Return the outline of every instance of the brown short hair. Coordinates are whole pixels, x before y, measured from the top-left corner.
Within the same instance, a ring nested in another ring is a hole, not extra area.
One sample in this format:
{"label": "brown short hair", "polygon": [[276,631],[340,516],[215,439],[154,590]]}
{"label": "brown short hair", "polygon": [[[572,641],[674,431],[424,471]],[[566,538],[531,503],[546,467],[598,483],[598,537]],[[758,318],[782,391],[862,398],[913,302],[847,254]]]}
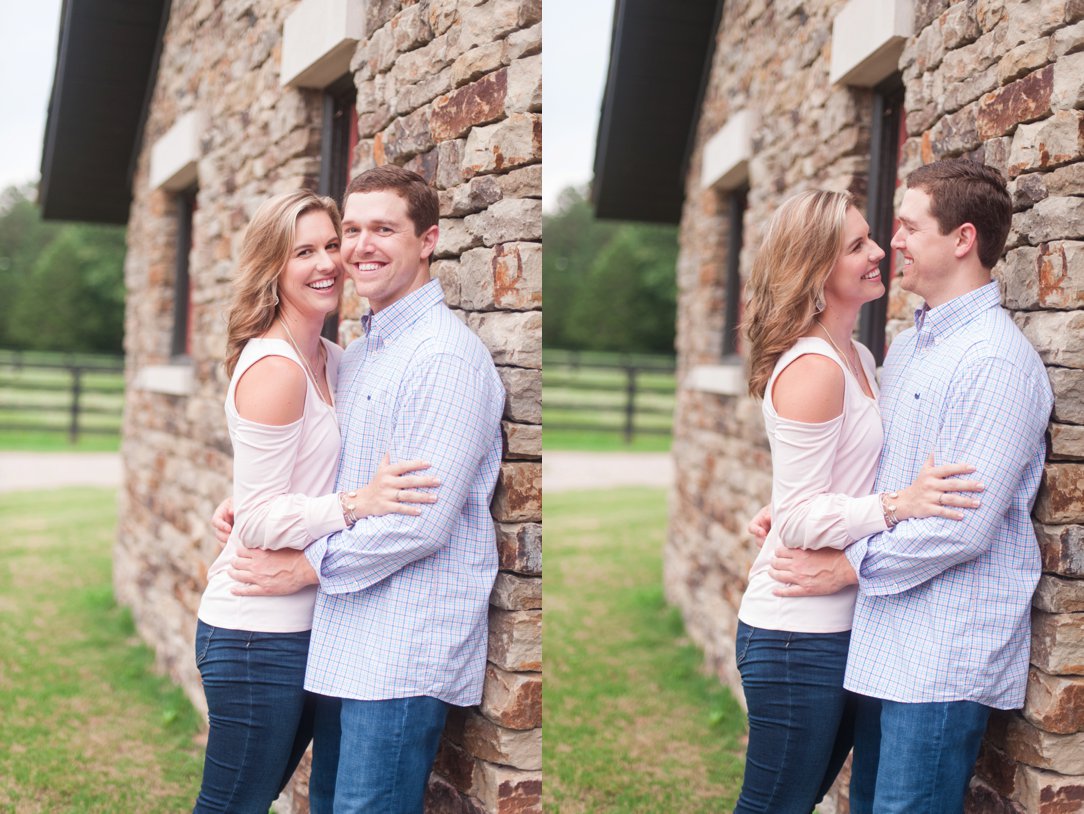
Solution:
{"label": "brown short hair", "polygon": [[439,203],[436,190],[426,182],[424,178],[415,172],[393,165],[384,165],[365,171],[351,180],[344,194],[343,207],[351,194],[390,190],[396,193],[406,201],[408,214],[415,227],[415,235],[420,236],[431,227],[438,225],[439,215]]}
{"label": "brown short hair", "polygon": [[997,170],[970,159],[953,158],[942,160],[920,167],[909,174],[906,180],[908,188],[922,190],[930,196],[930,210],[942,234],[946,234],[964,223],[971,223],[976,228],[978,258],[985,268],[992,269],[1000,257],[1011,225],[1012,213],[1012,202],[1003,177]]}

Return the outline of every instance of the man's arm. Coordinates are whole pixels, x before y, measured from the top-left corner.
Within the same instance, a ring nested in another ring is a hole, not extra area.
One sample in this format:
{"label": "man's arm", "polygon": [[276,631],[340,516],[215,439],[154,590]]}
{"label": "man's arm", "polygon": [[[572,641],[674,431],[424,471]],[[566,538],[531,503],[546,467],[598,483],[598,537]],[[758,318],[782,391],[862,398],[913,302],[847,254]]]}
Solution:
{"label": "man's arm", "polygon": [[1022,476],[1039,451],[1049,416],[1049,403],[1039,389],[1018,367],[1003,359],[984,358],[963,367],[950,387],[943,422],[937,438],[936,457],[939,461],[966,461],[975,467],[974,477],[985,484],[981,506],[967,512],[961,522],[940,517],[914,519],[856,543],[844,553],[858,574],[861,590],[868,595],[889,595],[908,591],[952,567],[977,558],[990,548],[997,530],[1019,494]]}
{"label": "man's arm", "polygon": [[351,528],[316,541],[305,550],[305,556],[318,575],[322,590],[331,594],[356,592],[376,583],[413,562],[431,555],[448,543],[476,482],[480,465],[499,437],[499,422],[503,407],[503,394],[486,375],[462,359],[450,354],[437,354],[406,375],[390,444],[393,459],[420,459],[430,462],[430,473],[442,483],[437,502],[426,508],[421,516],[393,515],[363,518]]}

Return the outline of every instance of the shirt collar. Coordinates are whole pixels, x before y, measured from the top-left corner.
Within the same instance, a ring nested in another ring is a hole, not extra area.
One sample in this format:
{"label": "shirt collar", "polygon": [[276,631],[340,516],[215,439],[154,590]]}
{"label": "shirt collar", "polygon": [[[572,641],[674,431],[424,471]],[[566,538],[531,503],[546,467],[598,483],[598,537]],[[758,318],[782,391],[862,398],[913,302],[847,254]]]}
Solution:
{"label": "shirt collar", "polygon": [[991,308],[1000,306],[1000,290],[997,282],[992,282],[931,309],[926,305],[915,311],[915,327],[919,338],[931,341],[941,339],[968,322],[980,313]]}
{"label": "shirt collar", "polygon": [[426,312],[435,305],[444,301],[443,291],[439,279],[433,279],[422,287],[410,293],[378,312],[369,311],[361,317],[361,323],[364,333],[368,336],[390,342],[403,333]]}

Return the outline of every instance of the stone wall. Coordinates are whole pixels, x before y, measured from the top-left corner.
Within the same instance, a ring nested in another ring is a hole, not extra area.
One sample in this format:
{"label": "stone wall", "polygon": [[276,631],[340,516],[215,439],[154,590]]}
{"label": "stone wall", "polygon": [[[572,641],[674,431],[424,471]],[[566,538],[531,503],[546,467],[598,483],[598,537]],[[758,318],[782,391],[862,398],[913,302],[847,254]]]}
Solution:
{"label": "stone wall", "polygon": [[[135,173],[128,234],[126,339],[128,389],[122,452],[126,470],[114,575],[117,599],[132,608],[140,634],[155,648],[158,661],[201,707],[203,698],[192,652],[196,610],[209,566],[219,551],[207,523],[215,504],[231,490],[231,448],[223,416],[225,317],[234,262],[247,220],[265,197],[301,186],[316,188],[320,165],[321,92],[280,87],[279,68],[284,20],[298,4],[286,0],[176,0],[164,36],[159,69]],[[366,38],[358,43],[350,68],[357,88],[358,138],[352,173],[383,163],[403,164],[432,180],[441,192],[441,236],[433,266],[450,303],[491,349],[508,394],[503,426],[507,446],[494,502],[501,570],[491,599],[489,663],[482,705],[451,716],[430,788],[427,810],[435,812],[541,811],[541,4],[539,0],[357,0],[364,9]],[[151,148],[181,115],[196,109],[204,114],[190,268],[192,287],[191,392],[177,396],[144,386],[147,369],[179,367],[169,356],[175,260],[177,198],[148,184]],[[345,343],[357,335],[363,306],[348,286],[340,335]],[[307,812],[303,768],[278,806],[285,811]]]}
{"label": "stone wall", "polygon": [[[999,168],[1009,180],[1016,211],[1006,253],[995,271],[1010,310],[1047,365],[1055,395],[1046,469],[1034,513],[1045,569],[1034,603],[1032,669],[1025,709],[993,717],[968,803],[972,812],[1084,812],[1084,452],[1084,110],[1084,4],[1076,0],[969,0],[914,0],[914,36],[907,41],[899,65],[905,87],[906,135],[899,176],[935,158],[967,154]],[[832,22],[843,3],[749,1],[726,4],[688,173],[679,262],[679,388],[674,447],[678,471],[664,568],[667,597],[682,610],[690,634],[704,648],[710,668],[741,693],[734,658],[735,613],[756,548],[743,527],[770,493],[770,459],[758,403],[743,395],[718,395],[693,388],[690,374],[696,366],[720,363],[725,295],[723,270],[728,240],[726,198],[699,186],[704,143],[740,108],[760,111],[749,168],[749,194],[741,268],[746,277],[770,212],[790,193],[804,187],[849,188],[863,198],[868,184],[871,92],[828,83]],[[889,302],[888,340],[909,322],[916,300],[894,289]],[[847,811],[846,800],[834,796],[822,809]]]}

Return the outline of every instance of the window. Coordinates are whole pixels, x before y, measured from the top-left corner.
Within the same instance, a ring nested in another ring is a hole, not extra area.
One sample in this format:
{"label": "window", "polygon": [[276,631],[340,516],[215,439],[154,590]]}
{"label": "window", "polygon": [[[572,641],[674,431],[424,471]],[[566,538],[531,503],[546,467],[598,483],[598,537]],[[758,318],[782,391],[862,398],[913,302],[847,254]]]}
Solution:
{"label": "window", "polygon": [[173,324],[170,351],[171,356],[174,360],[191,356],[191,286],[189,270],[190,256],[193,248],[193,217],[196,206],[196,188],[192,187],[179,194],[177,201],[176,262],[175,266]]}
{"label": "window", "polygon": [[727,194],[728,208],[728,240],[725,273],[725,306],[722,351],[724,357],[736,356],[740,349],[740,330],[742,287],[740,272],[740,260],[744,237],[744,217],[747,206],[748,186],[743,185]]}
{"label": "window", "polygon": [[886,295],[863,306],[859,323],[859,338],[872,352],[878,365],[882,364],[885,353],[885,328],[887,316],[889,284],[895,272],[896,256],[889,244],[895,230],[894,205],[895,191],[899,183],[898,174],[901,147],[906,135],[903,111],[904,101],[904,88],[899,74],[894,74],[874,88],[867,218],[873,239],[886,251],[880,267]]}
{"label": "window", "polygon": [[[324,90],[321,144],[321,166],[318,190],[319,194],[331,197],[342,206],[344,192],[349,181],[353,154],[358,139],[356,105],[356,89],[351,75],[342,77]],[[331,341],[338,341],[339,312],[328,314],[322,334]]]}

